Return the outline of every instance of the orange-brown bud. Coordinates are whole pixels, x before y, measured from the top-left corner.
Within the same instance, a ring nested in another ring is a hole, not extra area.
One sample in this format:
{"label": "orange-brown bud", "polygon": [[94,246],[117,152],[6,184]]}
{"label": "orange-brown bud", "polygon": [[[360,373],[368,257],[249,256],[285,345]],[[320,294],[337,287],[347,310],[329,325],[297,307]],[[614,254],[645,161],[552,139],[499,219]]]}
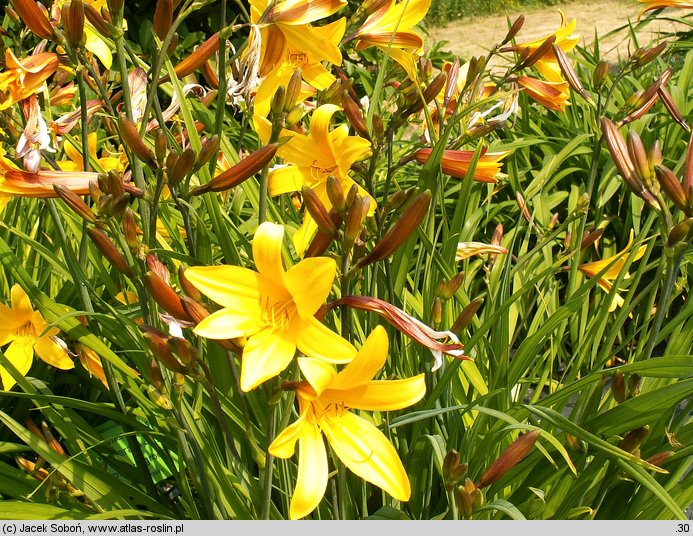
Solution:
{"label": "orange-brown bud", "polygon": [[64,456],[66,453],[62,446],[52,433],[49,428],[48,424],[43,420],[41,424],[42,431],[46,441],[50,448],[59,454]]}
{"label": "orange-brown bud", "polygon": [[151,167],[156,168],[156,163],[154,154],[150,148],[146,145],[140,136],[135,123],[123,114],[120,114],[118,120],[118,129],[124,143],[132,152],[136,157]]}
{"label": "orange-brown bud", "polygon": [[635,68],[641,67],[645,65],[653,60],[660,55],[667,46],[667,42],[663,42],[658,45],[649,49],[642,48],[638,48],[631,56],[630,60]]}
{"label": "orange-brown bud", "polygon": [[123,256],[119,251],[111,239],[101,230],[93,227],[89,227],[87,232],[93,242],[104,257],[119,271],[128,277],[132,277],[134,273]]}
{"label": "orange-brown bud", "polygon": [[650,433],[650,427],[646,425],[628,432],[618,444],[617,446],[628,453],[633,453],[640,445]]}
{"label": "orange-brown bud", "polygon": [[185,272],[187,268],[182,265],[180,265],[178,269],[178,278],[180,286],[184,293],[189,297],[198,303],[202,298],[202,296],[199,290],[193,285],[190,282],[185,275]]}
{"label": "orange-brown bud", "polygon": [[112,37],[111,29],[106,21],[96,9],[91,4],[87,3],[88,4],[84,4],[84,13],[87,19],[103,37]]}
{"label": "orange-brown bud", "polygon": [[449,280],[441,280],[438,285],[436,289],[436,295],[444,300],[448,300],[453,297],[461,285],[464,279],[464,272],[459,272]]}
{"label": "orange-brown bud", "polygon": [[83,0],[73,0],[68,4],[63,6],[61,13],[61,18],[67,39],[71,46],[76,48],[84,44],[86,37],[84,31],[84,24],[85,14]]}
{"label": "orange-brown bud", "polygon": [[690,217],[672,226],[667,238],[667,245],[671,247],[690,238],[693,227],[693,218]]}
{"label": "orange-brown bud", "polygon": [[531,450],[540,435],[540,430],[534,430],[520,436],[512,443],[508,447],[488,469],[486,470],[475,484],[477,488],[483,488],[495,482],[507,472],[519,463]]}
{"label": "orange-brown bud", "polygon": [[593,83],[595,91],[599,91],[599,90],[608,78],[609,74],[609,62],[605,60],[601,60],[595,68],[593,75]]}
{"label": "orange-brown bud", "polygon": [[659,467],[666,463],[667,460],[673,456],[676,452],[668,450],[669,451],[662,451],[655,454],[648,458],[646,462],[652,465]]}
{"label": "orange-brown bud", "polygon": [[173,167],[169,172],[168,177],[168,183],[175,188],[192,170],[196,160],[197,156],[195,152],[191,147],[187,147],[179,156]]}
{"label": "orange-brown bud", "polygon": [[361,109],[358,103],[351,98],[348,91],[342,91],[342,107],[347,118],[356,133],[363,138],[371,140],[367,125],[362,113]]}
{"label": "orange-brown bud", "polygon": [[[334,235],[330,235],[318,230],[315,236],[306,250],[304,256],[305,258],[320,256],[325,252],[334,239]],[[329,213],[335,227],[338,229],[343,222],[341,215],[333,208]]]}
{"label": "orange-brown bud", "polygon": [[[174,72],[178,78],[184,77],[194,72],[204,64],[219,48],[219,33],[217,32],[208,39],[186,58],[177,64],[174,68]],[[169,81],[170,77],[166,75],[159,80],[159,84]]]}
{"label": "orange-brown bud", "polygon": [[668,168],[662,165],[655,165],[654,168],[656,176],[662,190],[671,201],[688,216],[693,215],[693,211],[688,202],[682,186],[675,174]]}
{"label": "orange-brown bud", "polygon": [[122,223],[123,233],[127,244],[131,252],[136,252],[139,247],[139,242],[137,237],[139,229],[134,211],[129,207],[125,209],[122,218]]}
{"label": "orange-brown bud", "polygon": [[81,196],[77,195],[74,191],[59,183],[55,183],[53,187],[58,196],[66,203],[69,208],[86,221],[93,223],[96,221],[96,216],[89,206],[84,201]]}
{"label": "orange-brown bud", "polygon": [[572,89],[583,97],[587,102],[592,102],[591,98],[587,93],[578,76],[574,68],[572,63],[564,51],[560,46],[553,44],[552,47],[560,68],[566,80]]}
{"label": "orange-brown bud", "polygon": [[188,340],[175,337],[170,337],[167,341],[167,345],[169,349],[183,364],[187,368],[193,366],[199,357],[196,349]]}
{"label": "orange-brown bud", "polygon": [[190,191],[190,195],[198,195],[211,191],[216,192],[223,191],[238,185],[254,175],[271,162],[278,148],[278,144],[270,144],[260,149],[255,151],[242,160],[207,183],[199,186]]}
{"label": "orange-brown bud", "polygon": [[328,199],[337,212],[342,213],[345,209],[346,202],[342,188],[335,176],[329,175],[326,181],[326,188]]}
{"label": "orange-brown bud", "polygon": [[634,166],[634,171],[636,175],[649,189],[652,184],[652,178],[650,174],[649,164],[644,146],[640,137],[635,131],[632,130],[628,132],[626,139],[627,149],[632,162]]}
{"label": "orange-brown bud", "polygon": [[362,258],[357,262],[358,267],[363,267],[369,264],[383,259],[389,256],[407,240],[414,232],[428,212],[429,207],[431,200],[431,193],[429,189],[417,195],[416,195],[404,211],[401,216],[388,232],[376,245],[369,254]]}
{"label": "orange-brown bud", "polygon": [[213,158],[217,156],[219,151],[220,137],[216,134],[209,137],[206,137],[201,140],[201,149],[194,166],[193,170],[198,170]]}
{"label": "orange-brown bud", "polygon": [[585,234],[582,240],[580,245],[580,249],[583,250],[591,245],[598,240],[602,236],[604,232],[604,228],[598,228]]}
{"label": "orange-brown bud", "polygon": [[626,398],[625,387],[625,380],[624,376],[622,372],[617,369],[612,375],[610,389],[613,397],[616,402],[620,403],[624,402]]}
{"label": "orange-brown bud", "polygon": [[350,209],[353,205],[356,199],[358,191],[358,187],[356,184],[352,184],[346,195],[345,200],[345,205],[346,209]]}
{"label": "orange-brown bud", "polygon": [[523,26],[525,21],[524,15],[521,15],[516,18],[502,42],[500,44],[501,46],[505,44],[510,42],[517,34]]}
{"label": "orange-brown bud", "polygon": [[460,453],[453,449],[448,451],[443,461],[442,468],[443,477],[446,490],[451,491],[465,476],[468,469],[468,463],[460,463]]}
{"label": "orange-brown bud", "polygon": [[178,295],[174,291],[167,283],[166,281],[150,270],[144,277],[144,282],[152,297],[164,310],[175,318],[188,321],[192,320],[185,310]]}
{"label": "orange-brown bud", "polygon": [[672,118],[683,128],[687,130],[691,130],[690,129],[683,116],[668,90],[664,86],[660,86],[657,91],[660,98],[662,102]]}
{"label": "orange-brown bud", "polygon": [[430,102],[437,96],[438,96],[445,86],[447,79],[447,73],[441,71],[422,92],[422,98],[417,97],[415,101],[402,112],[403,117],[406,118],[407,116],[415,114],[422,110],[424,106]]}
{"label": "orange-brown bud", "polygon": [[517,204],[520,210],[522,215],[527,222],[533,223],[532,216],[528,209],[526,201],[521,193],[522,192],[517,191],[515,195]]}
{"label": "orange-brown bud", "polygon": [[463,309],[458,317],[451,327],[450,330],[454,333],[458,334],[462,332],[471,321],[474,316],[484,302],[484,298],[477,298],[472,301]]}
{"label": "orange-brown bud", "polygon": [[467,519],[471,518],[473,511],[473,501],[470,492],[463,486],[458,486],[454,495],[456,504],[458,511],[462,513],[463,517]]}
{"label": "orange-brown bud", "polygon": [[288,114],[294,108],[299,98],[302,86],[302,72],[300,68],[298,68],[293,73],[286,87],[285,99],[283,111]]}
{"label": "orange-brown bud", "polygon": [[50,22],[47,11],[37,2],[33,0],[10,0],[15,11],[27,27],[36,35],[43,39],[49,39],[54,35],[54,30]]}
{"label": "orange-brown bud", "polygon": [[345,244],[351,246],[359,235],[361,228],[370,208],[370,198],[361,196],[357,194],[357,195],[347,214],[344,235]]}
{"label": "orange-brown bud", "polygon": [[693,205],[693,132],[692,130],[688,145],[686,160],[684,168],[683,181],[682,186],[690,204]]}
{"label": "orange-brown bud", "polygon": [[192,322],[197,323],[196,324],[200,322],[210,314],[203,306],[192,299],[186,296],[180,297],[181,304],[187,315],[191,320]]}
{"label": "orange-brown bud", "polygon": [[436,297],[433,302],[431,310],[431,320],[434,326],[440,325],[442,318],[442,303],[440,298]]}
{"label": "orange-brown bud", "polygon": [[335,237],[337,230],[334,226],[334,223],[329,215],[327,210],[318,196],[310,187],[304,186],[302,189],[303,202],[306,209],[317,225],[320,230],[324,233]]}
{"label": "orange-brown bud", "polygon": [[519,68],[526,68],[530,67],[546,55],[552,48],[554,44],[556,39],[556,35],[552,35],[548,38],[538,47],[523,60]]}
{"label": "orange-brown bud", "polygon": [[155,136],[155,144],[154,142],[156,160],[159,166],[163,166],[165,163],[168,147],[168,142],[166,132],[160,129],[156,131]]}
{"label": "orange-brown bud", "polygon": [[162,42],[172,25],[173,15],[173,0],[157,0],[153,21],[153,28],[155,33]]}
{"label": "orange-brown bud", "polygon": [[[166,368],[174,372],[183,373],[187,372],[188,368],[180,362],[173,354],[169,348],[168,341],[170,338],[167,334],[160,330],[151,326],[145,325],[141,325],[140,329],[150,349],[158,362],[162,363]],[[160,385],[155,384],[159,390],[163,390]]]}

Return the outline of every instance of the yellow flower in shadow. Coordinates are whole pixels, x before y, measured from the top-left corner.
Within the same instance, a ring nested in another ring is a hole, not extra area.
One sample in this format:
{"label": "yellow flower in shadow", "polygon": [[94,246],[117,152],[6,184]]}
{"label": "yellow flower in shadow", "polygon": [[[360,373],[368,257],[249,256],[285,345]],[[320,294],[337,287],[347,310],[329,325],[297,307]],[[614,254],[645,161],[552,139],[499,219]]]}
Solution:
{"label": "yellow flower in shadow", "polygon": [[298,475],[290,507],[290,519],[297,519],[307,516],[318,506],[324,494],[328,480],[328,459],[323,434],[340,460],[355,474],[382,489],[397,500],[408,501],[411,493],[410,482],[397,452],[382,432],[368,420],[353,413],[349,409],[380,411],[398,410],[415,404],[424,396],[426,388],[424,374],[401,380],[372,380],[386,362],[388,350],[387,332],[379,325],[372,332],[354,359],[338,373],[332,365],[318,359],[298,358],[299,366],[306,380],[294,385],[299,405],[299,418],[277,436],[268,449],[274,457],[289,458],[294,454],[297,441],[299,446]]}

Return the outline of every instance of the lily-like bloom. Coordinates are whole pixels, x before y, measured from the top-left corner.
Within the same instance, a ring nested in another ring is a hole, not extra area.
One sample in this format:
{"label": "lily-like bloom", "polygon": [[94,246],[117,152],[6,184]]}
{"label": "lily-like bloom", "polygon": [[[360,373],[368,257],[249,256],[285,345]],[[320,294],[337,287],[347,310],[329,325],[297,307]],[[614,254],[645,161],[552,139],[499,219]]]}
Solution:
{"label": "lily-like bloom", "polygon": [[[494,183],[498,181],[498,177],[503,175],[500,172],[502,161],[511,151],[489,152],[483,150],[477,162],[473,180],[479,182]],[[459,178],[464,178],[469,168],[469,165],[473,158],[474,151],[452,150],[445,150],[443,156],[441,164],[443,173]],[[430,156],[432,150],[427,148],[416,150],[413,156],[419,164],[425,164]]]}
{"label": "lily-like bloom", "polygon": [[[271,196],[302,190],[304,185],[312,189],[329,212],[332,207],[327,193],[326,182],[329,176],[335,176],[345,195],[355,182],[348,174],[351,164],[367,157],[370,152],[370,142],[358,136],[348,136],[349,128],[347,124],[343,124],[333,130],[329,129],[331,118],[340,109],[337,105],[327,104],[316,109],[312,114],[309,134],[303,135],[284,129],[279,137],[290,136],[289,140],[278,148],[277,153],[288,165],[271,170],[269,177],[268,189]],[[304,216],[303,225],[294,233],[293,241],[299,255],[303,255],[318,227],[307,211]],[[271,126],[267,121],[256,116],[256,125],[261,138],[268,139]],[[359,194],[371,199],[368,214],[373,215],[377,203],[366,191],[359,187]]]}
{"label": "lily-like bloom", "polygon": [[59,59],[55,53],[49,52],[38,53],[21,60],[14,55],[10,49],[5,49],[5,71],[0,72],[0,110],[5,109],[18,102],[41,90],[43,83],[57,70]]}
{"label": "lily-like bloom", "polygon": [[52,140],[46,123],[42,116],[39,104],[36,95],[32,95],[22,102],[22,107],[26,120],[25,127],[16,146],[16,156],[23,159],[24,167],[27,171],[34,172],[38,171],[42,160],[41,151],[56,152],[51,145]]}
{"label": "lily-like bloom", "polygon": [[321,62],[326,61],[337,66],[343,62],[339,45],[346,28],[346,18],[341,18],[322,27],[312,27],[311,23],[331,15],[346,5],[346,0],[285,0],[274,5],[268,0],[251,0],[251,22],[260,26],[261,40],[259,75],[264,79],[257,90],[254,102],[255,113],[264,117],[269,110],[272,97],[280,85],[286,86],[291,77],[297,69],[301,69],[303,80],[316,90],[324,90],[334,82],[335,78]]}
{"label": "lily-like bloom", "polygon": [[481,243],[483,242],[459,242],[456,251],[456,260],[459,261],[469,258],[475,255],[490,254],[496,255],[501,254],[507,254],[508,250],[500,245]]}
{"label": "lily-like bloom", "polygon": [[[0,304],[0,346],[9,345],[4,351],[4,355],[22,375],[26,375],[31,367],[34,353],[44,361],[50,365],[63,370],[72,369],[74,365],[63,342],[55,336],[59,333],[58,328],[50,327],[41,314],[33,309],[26,293],[19,285],[15,284],[11,289],[11,307]],[[8,371],[0,366],[0,376],[3,390],[9,390],[15,385],[15,381]]]}
{"label": "lily-like bloom", "polygon": [[569,99],[570,95],[568,83],[564,81],[560,82],[547,82],[535,78],[524,76],[517,77],[518,84],[522,87],[529,97],[545,107],[555,111],[564,111],[565,107],[570,105]]}
{"label": "lily-like bloom", "polygon": [[[104,173],[113,170],[123,172],[128,164],[124,152],[120,158],[112,157],[105,157],[99,158],[96,151],[97,141],[97,132],[91,132],[88,136],[88,144],[90,159],[98,165]],[[78,149],[67,140],[64,145],[65,153],[69,159],[57,162],[61,170],[66,171],[82,171],[84,168],[84,163],[82,155],[80,151],[81,147]]]}
{"label": "lily-like bloom", "polygon": [[365,480],[381,488],[397,500],[407,501],[411,493],[409,480],[398,454],[384,435],[369,421],[349,411],[351,409],[382,411],[398,410],[416,404],[425,394],[424,374],[401,380],[372,380],[387,360],[388,341],[385,329],[379,326],[374,329],[353,361],[338,373],[333,366],[318,359],[299,358],[299,367],[307,380],[294,385],[299,405],[299,418],[276,437],[268,449],[273,456],[287,458],[293,456],[297,441],[299,445],[298,476],[290,507],[290,519],[306,517],[318,506],[324,494],[328,480],[328,458],[322,434],[324,434],[333,450],[346,467]]}
{"label": "lily-like bloom", "polygon": [[648,11],[653,10],[665,8],[693,9],[693,1],[687,0],[638,0],[642,3],[647,4],[644,10],[640,13],[638,18],[642,17],[642,15]]}
{"label": "lily-like bloom", "polygon": [[[597,261],[582,264],[578,266],[579,270],[589,277],[594,277],[607,267],[609,267],[607,271],[601,275],[598,281],[598,285],[606,292],[610,292],[613,286],[613,282],[619,275],[623,269],[630,252],[634,237],[633,231],[631,231],[629,241],[625,248],[615,255],[608,258]],[[610,312],[623,305],[624,299],[617,293],[609,307]],[[640,259],[644,254],[647,248],[645,245],[639,247],[635,254],[633,261]],[[624,275],[627,279],[628,274]]]}
{"label": "lily-like bloom", "polygon": [[374,12],[367,19],[351,38],[359,39],[355,49],[360,50],[374,46],[385,52],[405,69],[409,78],[414,81],[418,80],[414,58],[420,54],[424,43],[422,35],[413,28],[424,18],[430,7],[432,0],[402,0],[398,3],[394,0],[386,1]]}
{"label": "lily-like bloom", "polygon": [[[110,48],[93,25],[88,20],[84,20],[84,38],[85,36],[84,48],[95,55],[99,59],[106,69],[110,69],[112,65],[112,53]],[[91,5],[99,14],[103,9],[108,11],[108,5],[106,0],[83,0],[84,3]],[[59,21],[61,19],[62,7],[70,1],[68,0],[60,0],[54,4],[52,11],[53,18]]]}
{"label": "lily-like bloom", "polygon": [[247,342],[243,350],[240,383],[242,390],[248,391],[283,371],[292,360],[297,348],[306,355],[335,363],[346,363],[354,358],[356,351],[352,345],[316,319],[314,315],[330,293],[336,272],[336,263],[332,258],[320,257],[305,259],[285,271],[282,259],[282,242],[284,230],[281,225],[265,222],[258,227],[253,240],[253,255],[257,271],[235,266],[190,267],[185,273],[186,278],[201,292],[224,307],[199,322],[194,331],[197,335],[213,339],[228,339],[247,336]]}
{"label": "lily-like bloom", "polygon": [[[567,24],[563,12],[559,10],[561,18],[561,23],[558,29],[552,34],[530,42],[520,43],[505,50],[526,51],[529,56],[533,53],[549,39],[555,37],[554,45],[559,47],[566,52],[571,50],[576,46],[581,36],[573,33],[576,25],[576,20],[574,19]],[[563,82],[564,78],[552,47],[548,47],[545,53],[538,59],[534,65],[546,80],[550,82]]]}

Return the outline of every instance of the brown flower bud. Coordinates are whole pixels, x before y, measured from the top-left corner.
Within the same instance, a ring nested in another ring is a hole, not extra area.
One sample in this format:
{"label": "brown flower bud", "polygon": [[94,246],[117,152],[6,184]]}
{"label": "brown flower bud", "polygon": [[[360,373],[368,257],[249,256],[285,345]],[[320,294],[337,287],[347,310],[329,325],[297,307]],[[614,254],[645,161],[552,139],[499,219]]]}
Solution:
{"label": "brown flower bud", "polygon": [[198,302],[203,298],[199,290],[193,285],[190,282],[185,275],[186,268],[181,264],[178,268],[178,278],[180,286],[184,293],[189,297],[195,301]]}
{"label": "brown flower bud", "polygon": [[157,0],[153,21],[153,26],[154,32],[162,42],[172,25],[173,15],[173,0]]}
{"label": "brown flower bud", "polygon": [[346,195],[345,200],[345,206],[347,210],[351,208],[355,201],[358,191],[358,187],[356,184],[352,184]]}
{"label": "brown flower bud", "polygon": [[329,175],[326,181],[326,188],[328,199],[337,212],[342,213],[345,209],[345,200],[342,188],[335,176]]}
{"label": "brown flower bud", "polygon": [[187,315],[191,320],[193,322],[197,324],[207,317],[210,313],[201,305],[187,296],[183,296],[180,298],[181,304]]}
{"label": "brown flower bud", "polygon": [[[182,78],[194,72],[204,64],[212,55],[216,53],[219,47],[219,33],[217,32],[210,37],[183,60],[174,67],[174,72],[178,78]],[[159,85],[170,80],[169,75],[166,75],[159,80]]]}
{"label": "brown flower bud", "polygon": [[50,39],[53,35],[54,31],[47,13],[35,0],[10,0],[15,11],[27,27],[36,35],[43,39]]}
{"label": "brown flower bud", "polygon": [[[159,329],[146,325],[140,325],[140,331],[142,332],[148,347],[149,347],[158,362],[162,363],[166,368],[174,372],[185,373],[189,369],[179,361],[172,353],[168,345],[168,341],[171,337]],[[157,385],[160,390],[162,388]]]}
{"label": "brown flower bud", "polygon": [[448,76],[445,88],[443,107],[445,109],[447,109],[452,99],[456,92],[457,88],[457,82],[459,77],[460,63],[459,58],[456,58],[450,67],[447,72]]}
{"label": "brown flower bud", "polygon": [[471,494],[472,502],[474,510],[480,508],[485,504],[485,496],[483,490],[476,488]]}
{"label": "brown flower bud", "polygon": [[598,240],[602,236],[604,232],[604,228],[599,228],[585,234],[582,240],[580,245],[580,249],[583,250],[591,245]]}
{"label": "brown flower bud", "polygon": [[667,245],[671,247],[690,238],[693,227],[693,218],[688,218],[672,226],[667,238]]}
{"label": "brown flower bud", "polygon": [[444,300],[448,300],[453,297],[461,285],[464,279],[464,272],[458,273],[449,280],[445,281],[440,281],[437,287],[436,292],[437,296]]}
{"label": "brown flower bud", "polygon": [[178,295],[174,291],[164,280],[152,271],[148,271],[143,278],[145,285],[156,302],[168,313],[174,317],[181,320],[191,321],[192,320],[185,310]]}
{"label": "brown flower bud", "polygon": [[271,99],[270,106],[270,112],[271,116],[276,120],[281,117],[283,111],[286,98],[286,91],[284,87],[280,85],[275,91],[275,92]]}
{"label": "brown flower bud", "polygon": [[676,453],[673,451],[667,450],[669,451],[662,451],[655,454],[648,458],[646,461],[648,463],[655,466],[660,467],[666,463],[668,459],[672,457]]}
{"label": "brown flower bud", "polygon": [[626,139],[627,150],[634,167],[634,171],[636,175],[648,188],[651,187],[652,181],[652,177],[650,176],[649,165],[645,149],[641,139],[637,132],[632,130],[628,132]]}
{"label": "brown flower bud", "polygon": [[100,198],[103,194],[96,181],[91,181],[88,186],[89,188],[89,194],[92,199],[96,202],[98,203],[98,202]]}
{"label": "brown flower bud", "polygon": [[123,114],[120,114],[118,120],[118,129],[124,143],[132,152],[137,158],[151,167],[156,168],[156,163],[154,154],[150,148],[146,145],[140,136],[135,123]]}
{"label": "brown flower bud", "polygon": [[643,66],[650,62],[659,56],[667,46],[667,42],[663,42],[658,45],[649,49],[639,48],[632,54],[630,60],[635,68],[638,68]]}
{"label": "brown flower bud", "polygon": [[75,48],[83,45],[86,39],[84,31],[84,23],[85,15],[84,6],[82,0],[73,0],[68,4],[64,5],[61,12],[61,18],[67,39],[71,46]]}
{"label": "brown flower bud", "polygon": [[127,244],[131,252],[136,252],[139,247],[139,242],[137,236],[139,229],[134,211],[129,207],[125,209],[122,218],[122,223],[123,233]]}
{"label": "brown flower bud", "polygon": [[473,511],[473,501],[470,493],[462,486],[458,486],[454,495],[456,504],[458,511],[462,513],[463,517],[467,519],[471,518]]}
{"label": "brown flower bud", "polygon": [[657,91],[660,98],[662,102],[672,118],[683,128],[687,130],[691,130],[690,129],[668,90],[664,86],[660,86]]}
{"label": "brown flower bud", "polygon": [[468,463],[460,463],[460,453],[453,449],[448,451],[443,461],[442,468],[443,477],[446,490],[451,491],[465,476],[468,469]]}
{"label": "brown flower bud", "polygon": [[383,121],[381,115],[375,114],[372,121],[373,126],[373,130],[377,138],[382,138],[384,135],[385,129]]}
{"label": "brown flower bud", "polygon": [[[318,230],[318,231],[306,250],[304,256],[305,258],[320,256],[325,252],[334,239],[334,235],[330,235]],[[331,209],[329,215],[333,222],[334,226],[338,229],[344,221],[341,216],[335,209]]]}
{"label": "brown flower bud", "polygon": [[689,139],[686,159],[684,169],[683,182],[682,186],[688,201],[693,206],[693,130]]}
{"label": "brown flower bud", "polygon": [[416,195],[397,221],[388,232],[376,245],[369,254],[359,260],[357,264],[361,268],[369,264],[383,259],[389,256],[407,240],[416,230],[428,211],[431,200],[431,193],[429,189],[417,195]]}
{"label": "brown flower bud", "polygon": [[434,326],[440,325],[442,318],[442,303],[440,298],[436,297],[433,302],[431,310],[431,320]]}
{"label": "brown flower bud", "polygon": [[624,402],[626,398],[625,389],[625,381],[624,376],[622,372],[617,370],[612,373],[611,384],[610,388],[613,397],[616,402],[620,403]]}
{"label": "brown flower bud", "polygon": [[592,102],[591,98],[587,93],[578,76],[574,68],[572,63],[564,51],[560,46],[553,44],[552,47],[560,68],[566,80],[572,89],[583,97],[587,102]]}
{"label": "brown flower bud", "polygon": [[519,67],[519,69],[529,68],[546,55],[547,55],[552,48],[556,40],[556,35],[552,35],[543,42],[543,43],[527,56],[522,62]]}
{"label": "brown flower bud", "polygon": [[370,198],[357,195],[355,200],[352,205],[347,214],[344,235],[345,244],[351,246],[359,235],[361,228],[370,208]]}
{"label": "brown flower bud", "polygon": [[650,427],[646,425],[629,432],[619,442],[617,446],[628,453],[633,453],[640,445],[650,433]]}
{"label": "brown flower bud", "polygon": [[640,387],[642,382],[642,378],[637,374],[631,374],[628,379],[627,385],[629,397],[639,396],[640,392]]}
{"label": "brown flower bud", "polygon": [[371,140],[367,125],[362,113],[361,109],[358,103],[351,98],[348,91],[342,91],[342,107],[347,118],[356,133],[364,139]]}
{"label": "brown flower bud", "polygon": [[77,195],[74,191],[59,183],[55,183],[53,187],[58,196],[64,201],[69,208],[86,221],[93,224],[96,220],[96,216],[89,206],[84,201],[81,196]]}
{"label": "brown flower bud", "polygon": [[302,72],[300,68],[295,70],[286,86],[285,100],[283,110],[286,113],[290,112],[296,105],[300,95],[302,84]]}
{"label": "brown flower bud", "polygon": [[609,62],[605,60],[600,60],[595,69],[593,75],[593,83],[595,91],[599,91],[599,90],[608,78],[609,74]]}
{"label": "brown flower bud", "polygon": [[510,42],[517,34],[523,26],[525,21],[524,15],[521,15],[516,18],[502,42],[500,44],[501,46],[506,44]]}
{"label": "brown flower bud", "polygon": [[219,135],[215,134],[211,136],[203,138],[201,142],[201,149],[193,168],[194,171],[198,170],[214,157],[215,159],[219,151],[220,140]]}
{"label": "brown flower bud", "polygon": [[111,239],[101,230],[93,227],[89,227],[87,232],[93,242],[101,253],[108,261],[112,265],[119,271],[128,277],[132,277],[134,273],[123,256],[119,251]]}
{"label": "brown flower bud", "polygon": [[661,189],[672,202],[688,216],[693,215],[693,212],[687,201],[687,199],[682,186],[675,174],[668,168],[662,165],[655,165],[654,167],[656,176]]}
{"label": "brown flower bud", "polygon": [[106,21],[96,9],[95,7],[88,3],[84,5],[84,13],[87,19],[103,37],[112,37],[112,33],[108,23]]}
{"label": "brown flower bud", "polygon": [[155,155],[159,166],[163,166],[165,163],[167,153],[168,145],[167,134],[161,129],[156,131],[155,136]]}
{"label": "brown flower bud", "polygon": [[302,190],[303,202],[306,209],[317,225],[322,232],[334,237],[337,231],[331,218],[329,215],[327,210],[318,196],[309,186],[303,186]]}
{"label": "brown flower bud", "polygon": [[447,73],[441,71],[423,91],[421,97],[416,96],[414,101],[402,111],[400,120],[406,120],[407,117],[415,114],[422,110],[424,106],[433,100],[443,89],[447,81]]}
{"label": "brown flower bud", "polygon": [[557,212],[552,215],[552,216],[547,227],[548,230],[552,230],[556,225],[558,223],[559,219],[560,216],[558,212]]}
{"label": "brown flower bud", "polygon": [[472,301],[463,309],[458,317],[449,330],[457,334],[461,333],[471,321],[474,316],[484,302],[484,298],[477,298]]}
{"label": "brown flower bud", "polygon": [[193,366],[198,359],[199,358],[198,353],[194,346],[187,340],[176,337],[169,337],[167,341],[167,345],[169,349],[183,364],[188,369]]}
{"label": "brown flower bud", "polygon": [[529,453],[540,434],[540,430],[534,430],[520,436],[512,443],[507,448],[490,467],[486,470],[475,484],[477,488],[483,488],[495,482],[507,472],[515,466]]}
{"label": "brown flower bud", "polygon": [[191,147],[187,147],[179,156],[173,167],[169,172],[168,177],[168,183],[173,187],[175,187],[191,172],[197,158],[195,151]]}
{"label": "brown flower bud", "polygon": [[223,191],[238,185],[252,176],[270,163],[278,148],[278,144],[270,144],[260,149],[255,151],[242,160],[207,183],[199,186],[190,191],[190,195],[194,196],[211,191],[216,192]]}
{"label": "brown flower bud", "polygon": [[62,446],[56,438],[52,433],[48,425],[45,421],[42,421],[41,426],[43,434],[47,443],[51,449],[62,456],[66,455],[66,453]]}

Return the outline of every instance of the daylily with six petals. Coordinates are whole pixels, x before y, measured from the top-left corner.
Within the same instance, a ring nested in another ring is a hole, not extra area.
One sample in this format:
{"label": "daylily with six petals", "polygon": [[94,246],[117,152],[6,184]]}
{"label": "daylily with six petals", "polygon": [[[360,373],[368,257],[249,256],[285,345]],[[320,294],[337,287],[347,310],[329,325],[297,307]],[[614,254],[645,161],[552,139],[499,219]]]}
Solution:
{"label": "daylily with six petals", "polygon": [[287,367],[293,358],[297,348],[306,355],[335,363],[347,363],[357,354],[354,347],[315,318],[315,314],[330,293],[336,272],[336,263],[332,258],[318,257],[305,259],[285,271],[282,258],[282,242],[284,229],[281,225],[265,222],[258,227],[252,245],[256,271],[237,266],[190,267],[185,273],[186,277],[199,291],[224,307],[200,322],[193,331],[198,335],[213,339],[248,338],[243,350],[240,382],[242,390],[249,391],[268,379],[276,376]]}
{"label": "daylily with six petals", "polygon": [[[348,174],[352,164],[367,157],[370,152],[370,142],[358,136],[348,136],[349,128],[347,124],[343,124],[333,130],[329,129],[331,118],[340,109],[337,105],[327,104],[316,109],[311,116],[310,134],[302,135],[290,130],[282,130],[280,137],[289,136],[289,140],[278,148],[277,155],[290,165],[275,168],[270,172],[268,187],[271,196],[298,191],[305,185],[311,188],[317,195],[328,211],[332,206],[327,195],[326,181],[329,176],[335,176],[345,195],[355,182]],[[303,255],[317,229],[317,225],[306,211],[303,224],[294,235],[293,241],[299,255]],[[261,138],[269,138],[270,126],[267,121],[256,116],[256,124]],[[359,194],[371,198],[369,214],[373,215],[376,205],[375,200],[360,187]]]}
{"label": "daylily with six petals", "polygon": [[20,61],[9,49],[5,49],[5,61],[6,69],[0,73],[0,92],[6,94],[0,96],[0,110],[5,109],[39,91],[43,84],[57,69],[59,62],[58,56],[51,52],[44,52],[32,55]]}
{"label": "daylily with six petals", "polygon": [[[57,327],[50,327],[39,311],[34,311],[26,293],[19,285],[15,284],[11,289],[11,307],[0,304],[0,346],[10,343],[4,351],[5,356],[22,375],[26,375],[31,367],[34,353],[47,363],[57,368],[65,370],[74,368],[74,364],[65,347],[56,337],[59,331]],[[2,382],[2,389],[7,390],[11,389],[16,383],[11,374],[4,368],[0,366],[0,378]]]}
{"label": "daylily with six petals", "polygon": [[299,358],[299,367],[307,380],[294,385],[299,405],[299,418],[276,437],[268,449],[273,456],[287,458],[293,456],[297,441],[299,445],[298,476],[290,507],[290,518],[295,519],[307,516],[318,506],[324,494],[328,480],[328,464],[327,453],[322,434],[324,433],[333,450],[346,467],[363,479],[381,488],[397,500],[407,501],[411,493],[409,480],[397,452],[385,436],[369,421],[349,411],[349,409],[381,411],[399,410],[415,404],[424,396],[426,388],[424,374],[402,380],[372,380],[387,360],[388,341],[385,329],[377,325],[351,363],[338,372],[329,364],[319,359]]}

